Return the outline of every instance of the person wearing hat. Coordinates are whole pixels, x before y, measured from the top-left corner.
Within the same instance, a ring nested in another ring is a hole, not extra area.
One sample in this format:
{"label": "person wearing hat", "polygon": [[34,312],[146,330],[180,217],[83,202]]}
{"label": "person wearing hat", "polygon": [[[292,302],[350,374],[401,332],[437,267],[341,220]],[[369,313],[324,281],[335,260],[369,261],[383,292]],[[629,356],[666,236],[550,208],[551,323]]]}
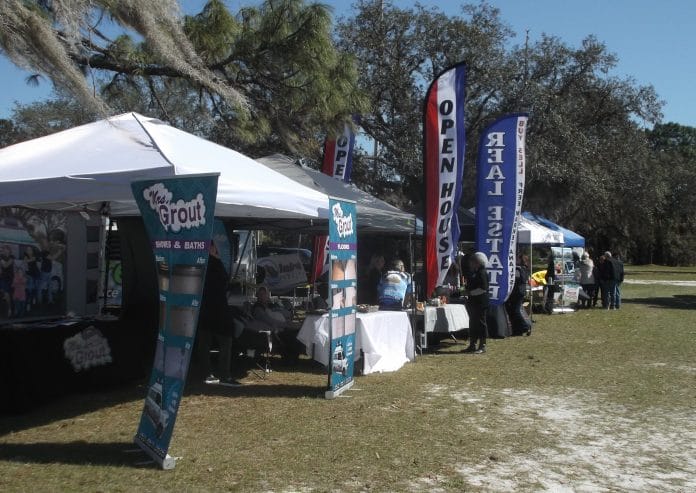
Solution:
{"label": "person wearing hat", "polygon": [[464,293],[468,297],[466,305],[470,320],[469,335],[469,345],[463,352],[480,354],[486,352],[487,321],[486,323],[489,300],[489,287],[487,270],[486,269],[488,260],[485,254],[477,251],[474,255],[469,257],[469,268],[466,274],[466,289]]}

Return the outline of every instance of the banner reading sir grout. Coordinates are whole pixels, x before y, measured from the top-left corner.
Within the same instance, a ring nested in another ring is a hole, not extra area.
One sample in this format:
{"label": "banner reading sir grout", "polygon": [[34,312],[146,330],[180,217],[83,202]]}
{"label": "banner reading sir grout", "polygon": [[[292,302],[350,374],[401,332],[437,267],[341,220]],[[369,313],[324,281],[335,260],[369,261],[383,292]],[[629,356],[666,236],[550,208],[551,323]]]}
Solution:
{"label": "banner reading sir grout", "polygon": [[175,460],[167,455],[193,349],[208,259],[208,251],[213,233],[214,213],[217,190],[218,174],[184,176],[175,178],[134,182],[131,186],[153,249],[158,276],[159,294],[159,329],[154,361],[143,412],[135,438],[137,444],[166,470],[175,467]]}
{"label": "banner reading sir grout", "polygon": [[330,198],[329,239],[329,258],[330,262],[329,279],[329,300],[331,304],[329,316],[330,324],[329,388],[325,395],[329,399],[336,397],[353,385],[356,313],[357,277],[357,235],[356,204],[351,202]]}

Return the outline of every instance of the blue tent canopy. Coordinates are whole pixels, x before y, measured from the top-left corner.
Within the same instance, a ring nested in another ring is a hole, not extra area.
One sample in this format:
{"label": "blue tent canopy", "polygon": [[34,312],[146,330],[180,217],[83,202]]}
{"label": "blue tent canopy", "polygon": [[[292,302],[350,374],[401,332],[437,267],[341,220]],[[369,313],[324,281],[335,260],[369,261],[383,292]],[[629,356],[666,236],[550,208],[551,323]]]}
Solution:
{"label": "blue tent canopy", "polygon": [[563,234],[565,247],[585,247],[585,238],[574,232],[560,226],[545,218],[530,212],[523,212],[522,215],[528,219],[555,231],[561,232]]}

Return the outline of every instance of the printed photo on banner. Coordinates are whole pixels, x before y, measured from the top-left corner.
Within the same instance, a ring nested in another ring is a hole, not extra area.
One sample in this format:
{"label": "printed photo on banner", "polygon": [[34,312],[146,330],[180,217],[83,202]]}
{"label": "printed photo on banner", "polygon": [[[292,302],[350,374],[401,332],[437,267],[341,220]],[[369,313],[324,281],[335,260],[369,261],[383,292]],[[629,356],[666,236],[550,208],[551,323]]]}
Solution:
{"label": "printed photo on banner", "polygon": [[67,215],[63,213],[18,207],[1,207],[0,212],[0,322],[11,319],[17,319],[61,315],[65,314],[66,308],[65,292],[66,280],[66,273],[65,269],[67,245]]}

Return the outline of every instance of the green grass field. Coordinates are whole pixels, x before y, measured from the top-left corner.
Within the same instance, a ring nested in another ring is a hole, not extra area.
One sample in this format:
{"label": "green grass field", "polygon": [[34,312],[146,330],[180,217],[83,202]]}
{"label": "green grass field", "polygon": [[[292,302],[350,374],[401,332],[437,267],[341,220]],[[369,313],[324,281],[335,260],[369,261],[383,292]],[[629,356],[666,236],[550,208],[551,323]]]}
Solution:
{"label": "green grass field", "polygon": [[[459,354],[465,342],[445,341],[440,348],[395,372],[359,377],[347,397],[329,401],[322,399],[326,377],[307,359],[292,371],[279,367],[264,380],[248,373],[241,388],[192,388],[182,402],[170,453],[181,458],[173,471],[163,471],[144,463],[145,456],[129,451],[143,405],[144,385],[136,385],[98,394],[74,395],[21,416],[0,417],[0,491],[272,491],[276,492],[373,491],[696,491],[696,420],[692,419],[696,398],[696,285],[625,284],[623,309],[616,311],[595,309],[560,315],[537,315],[532,336],[491,341],[486,355]],[[652,266],[627,268],[627,281],[671,280],[696,281],[696,269],[675,269]]]}

